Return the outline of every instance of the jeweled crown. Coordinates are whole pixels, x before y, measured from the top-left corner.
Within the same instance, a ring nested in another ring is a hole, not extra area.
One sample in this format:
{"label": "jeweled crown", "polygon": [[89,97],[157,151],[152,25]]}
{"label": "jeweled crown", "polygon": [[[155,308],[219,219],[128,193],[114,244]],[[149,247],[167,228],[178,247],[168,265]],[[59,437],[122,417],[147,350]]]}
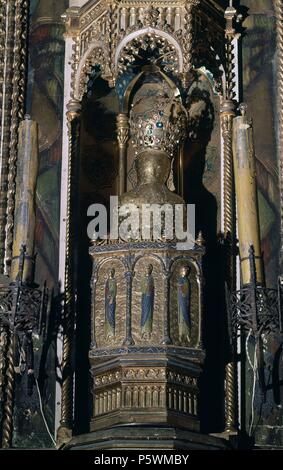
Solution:
{"label": "jeweled crown", "polygon": [[176,150],[180,144],[185,138],[186,134],[187,122],[186,112],[182,105],[180,98],[167,95],[161,93],[155,97],[152,109],[141,112],[136,112],[134,106],[130,114],[130,120],[131,136],[136,156],[148,149],[153,149],[163,151],[171,159],[174,155]]}

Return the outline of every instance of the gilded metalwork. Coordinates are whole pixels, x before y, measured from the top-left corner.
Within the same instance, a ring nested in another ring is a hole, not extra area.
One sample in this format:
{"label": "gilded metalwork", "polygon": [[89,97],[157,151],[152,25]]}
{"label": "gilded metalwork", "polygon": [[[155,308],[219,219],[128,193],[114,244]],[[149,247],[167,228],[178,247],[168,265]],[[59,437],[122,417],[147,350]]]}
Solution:
{"label": "gilded metalwork", "polygon": [[126,334],[125,339],[123,343],[123,345],[127,346],[131,346],[135,344],[132,335],[132,317],[131,313],[132,309],[132,301],[133,279],[133,273],[131,270],[127,270],[125,274],[126,284],[127,285],[126,290]]}
{"label": "gilded metalwork", "polygon": [[[95,283],[92,282],[92,290],[95,291],[95,297],[96,301],[93,304],[95,312],[95,316],[92,320],[95,331],[95,343],[97,347],[107,346],[111,347],[122,344],[126,336],[125,314],[126,308],[126,297],[127,281],[125,277],[125,267],[122,261],[117,257],[106,258],[105,256],[103,265],[95,273]],[[115,309],[115,335],[105,335],[105,332],[109,331],[105,316],[105,286],[109,278],[109,270],[115,269],[116,290]]]}
{"label": "gilded metalwork", "polygon": [[15,181],[16,171],[18,127],[20,120],[23,119],[24,109],[25,84],[26,72],[27,27],[28,19],[28,0],[10,0],[0,3],[1,35],[0,40],[2,44],[0,55],[1,55],[0,76],[1,74],[1,87],[0,91],[1,103],[0,109],[1,117],[1,135],[0,158],[1,172],[0,219],[1,223],[0,234],[0,256],[1,272],[9,273],[12,252],[13,232],[13,221],[15,201]]}
{"label": "gilded metalwork", "polygon": [[[102,348],[107,347],[111,348],[126,345],[151,345],[171,344],[181,346],[200,348],[202,341],[202,334],[200,330],[202,323],[202,283],[201,258],[205,249],[197,247],[190,252],[181,253],[171,248],[165,243],[122,243],[118,245],[93,246],[90,250],[94,263],[92,286],[92,311],[95,316],[92,320],[92,326],[95,330],[95,336],[93,331],[93,347]],[[192,333],[189,341],[180,340],[176,327],[178,323],[178,301],[177,296],[179,272],[183,266],[190,266],[191,299],[190,308],[192,323]],[[142,282],[145,272],[150,264],[153,268],[155,289],[152,332],[150,338],[143,336],[141,328],[141,312]],[[116,311],[116,324],[115,335],[105,340],[105,310],[104,287],[110,269],[115,269],[115,277],[117,284]],[[145,250],[142,256],[140,250]],[[130,265],[128,259],[130,255]]]}
{"label": "gilded metalwork", "polygon": [[130,113],[130,129],[132,142],[135,152],[134,165],[137,177],[137,183],[133,190],[123,194],[120,198],[121,204],[134,203],[138,205],[145,203],[183,203],[182,198],[168,189],[167,183],[171,169],[171,161],[186,136],[186,129],[187,123],[185,110],[173,84],[169,85],[163,78],[157,66],[145,66],[144,73],[152,83],[152,87],[156,87],[152,77],[160,78],[161,82],[155,96],[143,97],[143,87],[135,94]]}
{"label": "gilded metalwork", "polygon": [[[226,281],[228,286],[233,286],[236,279],[235,269],[236,269],[234,254],[235,221],[234,216],[234,198],[233,175],[232,133],[233,120],[235,115],[233,108],[230,112],[223,112],[221,117],[223,137],[223,145],[224,173],[223,177],[224,181],[224,201],[223,205],[224,219],[224,231],[226,242]],[[237,379],[236,362],[230,362],[226,365],[225,378],[225,412],[226,420],[225,431],[231,433],[235,432],[237,427],[237,394],[236,389]],[[231,102],[224,103],[230,106]]]}
{"label": "gilded metalwork", "polygon": [[129,137],[129,120],[127,115],[120,113],[117,117],[117,136],[119,147],[119,178],[118,193],[120,196],[126,191],[127,179],[126,174],[127,176],[127,167],[126,163],[127,153],[127,144]]}
{"label": "gilded metalwork", "polygon": [[15,373],[15,358],[19,348],[20,337],[28,335],[32,345],[32,332],[39,333],[42,329],[47,307],[47,288],[39,289],[30,284],[23,282],[23,277],[25,258],[25,250],[23,246],[20,257],[19,272],[16,281],[12,282],[0,295],[0,322],[1,334],[4,335],[4,347],[7,348],[6,364],[2,364],[5,371],[4,384],[4,400],[2,426],[2,448],[11,448],[13,436],[13,421],[14,399]]}
{"label": "gilded metalwork", "polygon": [[[109,82],[110,86],[115,86],[118,70],[124,71],[127,63],[131,68],[139,50],[156,49],[160,51],[156,58],[160,57],[161,62],[168,56],[165,66],[166,71],[182,74],[185,84],[188,72],[192,70],[193,64],[192,50],[195,33],[193,24],[197,27],[206,21],[208,4],[210,11],[213,11],[213,20],[208,25],[211,36],[215,38],[215,43],[223,42],[221,35],[221,25],[223,10],[216,8],[209,2],[199,2],[199,0],[169,2],[164,0],[158,3],[146,1],[126,1],[110,4],[102,0],[92,5],[87,9],[74,7],[67,10],[63,17],[66,25],[67,35],[73,37],[74,45],[72,63],[73,72],[72,79],[73,97],[80,101],[86,89],[89,74],[94,65],[100,65],[103,77]],[[215,48],[215,61],[218,52]],[[207,52],[212,49],[207,45]],[[202,31],[207,28],[201,27]]]}
{"label": "gilded metalwork", "polygon": [[197,0],[196,1],[187,3],[187,1],[185,5],[184,25],[184,38],[185,38],[183,46],[184,52],[185,57],[186,55],[186,61],[184,69],[184,75],[183,79],[184,87],[188,86],[188,74],[192,71],[193,67],[193,32],[193,7],[198,5],[199,1]]}
{"label": "gilded metalwork", "polygon": [[[92,343],[89,356],[94,380],[94,412],[91,428],[95,430],[138,419],[145,423],[160,422],[182,425],[193,430],[199,430],[197,377],[201,374],[203,338],[203,291],[202,258],[204,253],[203,240],[199,237],[193,250],[177,252],[175,243],[168,243],[161,238],[159,242],[130,241],[130,243],[105,241],[94,242],[89,252],[93,260],[92,291]],[[230,49],[224,55],[224,10],[211,1],[126,1],[111,4],[102,1],[90,2],[83,8],[70,8],[64,16],[68,36],[72,38],[73,46],[72,69],[72,104],[78,106],[87,88],[88,79],[94,67],[99,67],[102,78],[112,87],[125,79],[125,86],[119,96],[120,112],[117,118],[117,137],[120,154],[119,189],[120,203],[167,202],[183,204],[183,199],[169,190],[168,182],[173,173],[172,162],[187,134],[187,118],[180,92],[187,93],[188,83],[193,79],[195,66],[209,70],[220,83],[225,60],[233,60]],[[186,336],[178,331],[178,284],[179,270],[190,265],[190,284],[191,288],[190,307],[191,331]],[[72,283],[71,270],[73,252],[70,247],[73,241],[67,238],[65,294],[71,303],[65,302],[65,311],[70,327],[64,338],[64,362],[70,367],[71,342],[75,287]],[[115,301],[115,334],[105,337],[105,284],[110,268],[114,269],[118,292]],[[66,386],[62,388],[62,420],[57,441],[70,437],[71,432],[72,398],[71,373],[67,371]],[[155,101],[151,98],[151,109],[141,109],[146,101],[137,90],[151,76],[162,82],[167,91]],[[231,113],[227,106],[231,101],[224,91],[223,128],[226,140],[227,165],[231,167]],[[126,193],[127,156],[129,134],[135,150],[134,164],[137,175],[133,190]],[[181,371],[175,373],[185,377],[184,383],[176,385],[168,372],[167,366],[169,355],[180,360],[183,353],[186,357]],[[146,268],[151,265],[153,270],[151,275],[154,279],[154,304],[144,302],[145,286],[142,280]],[[73,163],[69,153],[69,171],[67,237],[71,236],[70,216]],[[162,364],[160,376],[152,357],[143,364],[143,355],[158,355]],[[72,154],[77,128],[69,125],[69,150]],[[150,327],[146,332],[141,324],[141,312],[150,314]],[[135,364],[131,370],[122,362],[125,355]],[[226,83],[233,81],[233,72],[226,68]],[[228,204],[226,200],[226,227],[230,224]],[[203,52],[197,61],[194,52],[200,46]],[[112,356],[111,369],[105,369],[108,358]],[[231,174],[226,170],[226,193]],[[195,390],[185,389],[194,382]],[[134,366],[140,371],[140,375],[135,373]],[[158,417],[152,414],[158,408]],[[216,90],[224,90],[219,84]]]}
{"label": "gilded metalwork", "polygon": [[263,396],[267,392],[265,381],[263,351],[263,338],[271,334],[277,334],[282,331],[281,295],[282,295],[280,281],[278,284],[278,290],[267,288],[257,282],[257,277],[256,258],[253,246],[251,245],[249,251],[248,261],[250,266],[250,279],[248,284],[242,285],[241,289],[232,293],[229,299],[230,328],[231,332],[231,343],[236,342],[238,328],[240,327],[254,338],[258,372],[257,377]]}
{"label": "gilded metalwork", "polygon": [[150,62],[157,65],[163,64],[162,65],[164,72],[177,75],[180,72],[182,59],[176,45],[171,43],[168,39],[163,37],[157,33],[148,33],[135,37],[132,41],[126,44],[119,55],[118,64],[118,72],[122,74],[130,70],[136,69],[142,61],[141,58],[147,56],[151,57]]}
{"label": "gilded metalwork", "polygon": [[147,365],[143,364],[142,356],[134,354],[135,366],[129,367],[122,357],[119,362],[113,363],[113,368],[109,371],[98,372],[97,367],[93,365],[91,371],[94,379],[93,404],[94,415],[91,424],[91,430],[98,430],[115,423],[126,423],[133,420],[138,420],[143,423],[147,423],[150,419],[151,424],[163,422],[178,423],[195,431],[199,431],[198,402],[198,378],[200,370],[195,366],[194,373],[188,364],[184,369],[179,369],[171,365],[170,359],[160,355],[147,357]]}
{"label": "gilded metalwork", "polygon": [[6,381],[5,379],[7,364],[7,358],[8,336],[8,332],[6,327],[0,326],[0,422],[2,422],[3,412],[4,411],[3,407],[5,399],[5,385]]}
{"label": "gilded metalwork", "polygon": [[15,1],[3,1],[1,4],[1,64],[1,111],[1,162],[1,186],[0,225],[0,258],[1,272],[4,273],[5,243],[5,232],[7,199],[7,182],[9,167],[8,163],[9,159],[10,131],[12,99],[13,61],[13,55],[15,16]]}
{"label": "gilded metalwork", "polygon": [[3,414],[2,429],[2,448],[6,449],[11,447],[12,443],[13,431],[13,422],[14,400],[14,359],[15,341],[15,337],[14,333],[9,333],[8,338],[8,343],[9,343],[7,355],[7,367],[6,372],[5,393],[5,397]]}
{"label": "gilded metalwork", "polygon": [[[225,44],[225,93],[221,108],[221,120],[223,140],[223,181],[224,185],[223,198],[223,225],[224,235],[226,242],[226,282],[230,289],[234,287],[236,280],[236,266],[234,254],[235,226],[235,213],[233,163],[232,132],[233,132],[233,120],[235,116],[235,105],[233,101],[235,96],[235,66],[234,41],[236,33],[234,27],[234,23],[237,13],[234,7],[229,6],[225,12],[226,25],[225,36],[226,39]],[[236,432],[237,426],[237,375],[236,364],[233,357],[234,351],[232,351],[232,356],[226,366],[225,377],[225,431],[229,433]]]}

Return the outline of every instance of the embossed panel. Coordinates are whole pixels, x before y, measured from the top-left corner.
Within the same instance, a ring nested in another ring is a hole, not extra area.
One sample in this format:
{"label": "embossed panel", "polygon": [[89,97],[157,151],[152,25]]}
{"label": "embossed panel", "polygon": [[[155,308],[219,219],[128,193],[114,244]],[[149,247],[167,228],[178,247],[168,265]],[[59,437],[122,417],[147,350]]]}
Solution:
{"label": "embossed panel", "polygon": [[[199,295],[198,286],[196,278],[196,270],[193,264],[184,259],[181,259],[173,263],[172,270],[172,275],[170,283],[170,334],[173,344],[191,347],[196,347],[198,340],[199,312]],[[178,315],[178,284],[181,276],[180,273],[181,268],[186,266],[190,267],[189,272],[187,277],[189,282],[189,289],[188,293],[189,299],[188,306],[189,316],[191,324],[190,331],[187,339],[183,336],[181,340],[180,337]]]}
{"label": "embossed panel", "polygon": [[[124,274],[124,265],[116,258],[109,258],[100,268],[98,272],[98,277],[94,297],[95,325],[96,341],[98,347],[111,347],[115,345],[121,345],[125,337],[125,326],[126,304],[126,284]],[[115,270],[115,278],[117,286],[115,317],[115,336],[106,338],[105,317],[105,296],[106,284],[110,271],[113,267]]]}
{"label": "embossed panel", "polygon": [[[164,309],[164,291],[163,268],[161,263],[162,262],[151,256],[145,256],[140,259],[137,262],[134,269],[135,273],[133,283],[132,306],[132,330],[133,338],[136,344],[160,344],[162,340]],[[151,264],[153,267],[152,275],[154,280],[154,290],[153,313],[152,332],[150,337],[142,338],[141,329],[142,301],[142,285],[143,279],[147,272],[147,268]]]}

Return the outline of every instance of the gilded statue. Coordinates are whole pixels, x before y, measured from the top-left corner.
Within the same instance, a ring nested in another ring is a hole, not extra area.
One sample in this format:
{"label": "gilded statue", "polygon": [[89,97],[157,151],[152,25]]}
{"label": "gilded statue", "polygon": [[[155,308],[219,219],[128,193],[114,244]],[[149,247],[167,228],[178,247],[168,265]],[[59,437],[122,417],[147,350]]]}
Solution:
{"label": "gilded statue", "polygon": [[122,195],[120,201],[123,205],[131,203],[138,205],[150,203],[167,204],[184,204],[183,199],[168,188],[168,181],[171,174],[173,160],[181,143],[185,139],[187,121],[186,120],[186,112],[182,105],[181,99],[167,83],[160,81],[156,84],[156,74],[151,74],[147,80],[154,80],[143,85],[136,95],[130,114],[130,131],[135,154],[134,167],[136,174],[136,184],[133,190]]}

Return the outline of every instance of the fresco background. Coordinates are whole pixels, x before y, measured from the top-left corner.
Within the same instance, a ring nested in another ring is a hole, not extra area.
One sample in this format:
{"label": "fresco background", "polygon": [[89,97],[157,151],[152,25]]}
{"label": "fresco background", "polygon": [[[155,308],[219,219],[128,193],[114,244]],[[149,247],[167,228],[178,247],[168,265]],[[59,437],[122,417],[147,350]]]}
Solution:
{"label": "fresco background", "polygon": [[[280,228],[280,213],[278,157],[276,145],[278,134],[278,120],[276,110],[276,22],[273,0],[244,0],[243,4],[249,8],[247,17],[244,23],[246,30],[242,41],[243,53],[243,99],[248,103],[250,116],[253,116],[259,203],[262,249],[264,255],[267,286],[275,287],[279,270]],[[261,445],[271,444],[282,445],[283,441],[282,426],[283,419],[282,408],[283,387],[282,336],[274,334],[265,338],[264,350],[266,393],[265,402],[263,403],[260,389],[256,387],[254,404],[256,429],[255,436],[257,443]],[[253,373],[247,365],[245,375],[242,379],[242,383],[246,390],[246,418],[247,426],[251,421]],[[248,346],[252,355],[254,346],[252,340]]]}
{"label": "fresco background", "polygon": [[28,100],[27,111],[39,125],[40,165],[37,189],[37,210],[36,243],[38,256],[37,265],[37,279],[39,283],[46,279],[51,283],[56,283],[58,275],[59,223],[60,196],[61,147],[62,143],[62,122],[64,75],[64,41],[63,37],[64,27],[61,21],[61,15],[68,6],[68,0],[31,0],[31,16],[29,54]]}
{"label": "fresco background", "polygon": [[276,146],[277,137],[276,132],[278,123],[276,116],[276,26],[274,6],[272,0],[246,0],[240,2],[248,8],[248,16],[244,22],[245,31],[242,42],[243,62],[243,99],[248,103],[249,111],[254,123],[254,133],[260,216],[262,247],[264,255],[267,282],[268,286],[275,286],[279,272],[280,222],[280,210],[278,168],[278,158]]}

